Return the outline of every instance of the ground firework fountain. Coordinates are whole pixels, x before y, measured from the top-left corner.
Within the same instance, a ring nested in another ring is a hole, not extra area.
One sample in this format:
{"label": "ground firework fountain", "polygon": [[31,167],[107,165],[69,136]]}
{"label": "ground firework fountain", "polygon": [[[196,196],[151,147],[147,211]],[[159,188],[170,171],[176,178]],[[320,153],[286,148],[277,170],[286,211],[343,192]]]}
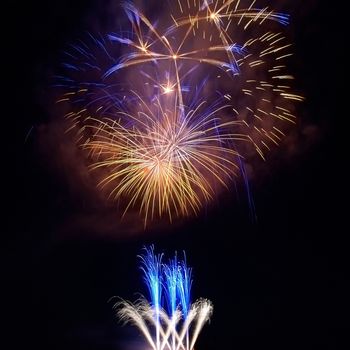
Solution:
{"label": "ground firework fountain", "polygon": [[213,309],[212,303],[206,299],[200,299],[192,303],[190,294],[192,281],[191,276],[191,270],[187,265],[186,260],[178,260],[176,256],[167,263],[163,263],[163,257],[161,254],[155,255],[153,247],[145,248],[144,255],[141,256],[142,266],[141,266],[145,282],[148,288],[149,292],[150,301],[142,297],[134,303],[126,301],[118,302],[115,306],[118,315],[121,320],[135,325],[141,332],[146,340],[153,350],[192,350],[204,325],[209,319],[212,313]]}

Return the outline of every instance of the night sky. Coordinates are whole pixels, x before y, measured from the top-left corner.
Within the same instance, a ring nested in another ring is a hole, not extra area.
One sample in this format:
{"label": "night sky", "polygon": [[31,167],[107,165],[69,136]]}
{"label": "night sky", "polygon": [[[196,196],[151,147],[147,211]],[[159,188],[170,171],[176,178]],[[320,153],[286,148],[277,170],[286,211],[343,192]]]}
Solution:
{"label": "night sky", "polygon": [[291,69],[296,77],[297,87],[307,99],[299,108],[298,141],[291,155],[286,146],[277,149],[266,163],[260,165],[264,176],[251,184],[258,220],[251,219],[244,191],[226,193],[210,208],[197,217],[173,226],[150,229],[138,234],[130,233],[126,224],[113,223],[115,213],[92,202],[80,176],[70,177],[72,162],[60,159],[58,150],[63,145],[50,143],[45,126],[53,122],[49,110],[54,101],[49,91],[54,69],[66,44],[86,31],[103,30],[105,26],[97,25],[94,18],[109,21],[108,10],[112,1],[53,0],[15,3],[2,14],[12,19],[2,35],[8,36],[10,47],[4,52],[9,65],[1,68],[11,75],[6,88],[10,93],[10,100],[4,100],[4,118],[11,126],[1,131],[7,142],[5,152],[11,160],[2,164],[8,180],[3,180],[6,198],[2,203],[5,207],[4,258],[2,278],[7,295],[2,300],[6,310],[3,322],[10,326],[6,349],[69,350],[74,349],[127,350],[131,339],[140,339],[133,327],[122,327],[114,315],[110,298],[116,296],[134,300],[137,292],[146,293],[141,277],[137,255],[145,244],[155,244],[157,250],[171,256],[174,251],[186,250],[188,262],[194,269],[194,298],[206,297],[213,301],[214,311],[210,324],[205,326],[196,346],[196,350],[239,349],[349,349],[341,339],[349,330],[349,264],[346,195],[347,179],[342,169],[347,163],[342,150],[340,131],[346,117],[342,96],[341,85],[345,79],[346,65],[344,24],[329,1],[280,1],[281,9],[291,12],[292,23],[289,29],[295,45]]}

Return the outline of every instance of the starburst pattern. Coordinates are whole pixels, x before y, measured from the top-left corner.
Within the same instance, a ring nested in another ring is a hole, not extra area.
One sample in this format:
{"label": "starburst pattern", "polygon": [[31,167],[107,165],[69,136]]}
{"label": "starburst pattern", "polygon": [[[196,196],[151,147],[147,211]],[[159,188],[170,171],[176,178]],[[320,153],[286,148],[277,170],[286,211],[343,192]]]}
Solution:
{"label": "starburst pattern", "polygon": [[210,202],[220,187],[227,187],[234,176],[246,173],[242,168],[244,156],[253,150],[263,158],[272,147],[279,144],[285,135],[285,125],[295,123],[294,102],[304,99],[293,92],[288,83],[294,78],[287,72],[285,61],[291,54],[284,33],[274,30],[289,23],[288,16],[265,7],[259,8],[254,0],[244,7],[245,0],[179,0],[164,9],[159,23],[151,20],[131,3],[124,4],[124,10],[131,29],[109,34],[107,38],[90,38],[91,46],[83,42],[73,46],[67,54],[69,59],[64,68],[71,73],[61,78],[61,85],[69,89],[58,102],[70,102],[74,108],[65,115],[71,122],[70,130],[76,130],[77,142],[90,156],[92,170],[100,170],[103,175],[99,185],[108,190],[111,198],[124,201],[124,213],[136,206],[145,223],[156,217],[166,216],[170,218],[197,213],[205,203]]}

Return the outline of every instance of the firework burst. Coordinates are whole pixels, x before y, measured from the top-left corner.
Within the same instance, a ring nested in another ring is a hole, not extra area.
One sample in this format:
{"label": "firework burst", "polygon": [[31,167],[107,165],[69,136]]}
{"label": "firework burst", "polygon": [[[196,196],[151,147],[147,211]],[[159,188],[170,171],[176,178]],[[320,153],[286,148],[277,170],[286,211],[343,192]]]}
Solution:
{"label": "firework burst", "polygon": [[[197,212],[204,201],[211,199],[214,194],[214,180],[225,186],[225,180],[232,177],[239,172],[235,159],[239,156],[232,144],[234,140],[248,140],[245,134],[232,134],[232,129],[239,121],[223,121],[218,115],[223,114],[228,105],[211,108],[205,108],[206,102],[201,103],[195,109],[191,109],[181,118],[177,115],[182,112],[175,106],[171,109],[164,109],[159,99],[151,108],[141,99],[136,112],[115,112],[121,115],[121,119],[114,119],[90,120],[88,126],[91,130],[92,135],[89,141],[83,144],[83,147],[90,150],[91,157],[95,160],[91,169],[104,168],[110,169],[110,174],[104,177],[99,185],[112,187],[111,195],[116,198],[125,197],[130,199],[125,211],[131,206],[140,203],[140,211],[144,211],[145,221],[156,214],[162,216],[165,212],[171,218],[173,213],[177,215],[187,215],[192,211]],[[133,121],[133,126],[128,128],[121,121],[124,117]]]}
{"label": "firework burst", "polygon": [[124,213],[136,206],[146,223],[156,217],[166,216],[170,218],[197,213],[204,204],[209,202],[220,187],[227,187],[234,176],[245,172],[242,168],[243,158],[253,151],[265,159],[265,153],[285,137],[285,125],[295,123],[294,102],[303,99],[292,91],[288,83],[294,78],[287,72],[285,61],[291,54],[285,37],[277,28],[286,25],[289,20],[287,15],[256,5],[256,0],[244,6],[245,1],[233,0],[178,0],[167,7],[158,22],[151,20],[131,3],[124,4],[124,10],[131,29],[110,34],[105,38],[90,37],[91,46],[84,42],[70,47],[68,63],[63,66],[71,73],[61,76],[59,85],[70,91],[64,93],[58,102],[69,102],[74,108],[65,115],[71,123],[70,129],[76,131],[77,143],[88,152],[92,170],[100,170],[103,175],[99,185],[107,189],[111,198],[121,200],[125,205]]}

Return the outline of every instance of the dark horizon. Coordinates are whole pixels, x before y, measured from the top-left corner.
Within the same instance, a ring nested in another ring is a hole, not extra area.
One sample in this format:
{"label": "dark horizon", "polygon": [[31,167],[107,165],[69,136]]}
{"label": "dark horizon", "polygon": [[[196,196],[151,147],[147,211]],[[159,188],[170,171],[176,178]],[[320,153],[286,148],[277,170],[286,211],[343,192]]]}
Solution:
{"label": "dark horizon", "polygon": [[[250,183],[258,219],[252,221],[244,190],[239,189],[237,198],[234,187],[200,215],[168,228],[148,229],[144,232],[112,235],[117,226],[110,225],[111,213],[95,204],[87,203],[91,197],[89,193],[83,194],[85,186],[77,192],[69,178],[69,162],[62,164],[53,145],[37,138],[52,120],[47,110],[51,102],[46,100],[52,70],[60,59],[59,54],[67,42],[84,32],[95,13],[102,18],[108,18],[102,5],[92,1],[37,1],[9,9],[7,13],[17,23],[10,41],[10,71],[15,74],[9,87],[13,100],[7,101],[7,117],[13,122],[10,145],[14,145],[14,173],[9,173],[11,186],[5,182],[5,193],[9,195],[4,259],[5,285],[10,290],[4,301],[9,314],[6,320],[10,327],[8,348],[20,349],[24,347],[55,350],[86,349],[123,349],[131,338],[141,339],[132,327],[123,327],[115,317],[110,297],[117,296],[130,300],[136,299],[136,293],[146,293],[139,267],[138,255],[144,245],[154,244],[157,251],[168,255],[185,250],[189,265],[193,267],[193,298],[204,297],[212,300],[214,307],[212,319],[200,335],[196,349],[254,349],[258,347],[273,349],[346,349],[340,337],[349,332],[349,258],[345,220],[346,182],[340,165],[347,162],[340,158],[339,130],[346,115],[341,107],[340,78],[346,73],[343,23],[331,14],[329,2],[315,0],[304,6],[302,0],[289,5],[287,0],[279,5],[286,12],[291,6],[291,23],[289,29],[295,47],[291,69],[296,78],[297,86],[306,99],[298,108],[298,148],[291,156],[283,145],[272,153],[266,163],[260,161],[264,176]],[[127,231],[126,224],[121,224],[118,230]]]}

